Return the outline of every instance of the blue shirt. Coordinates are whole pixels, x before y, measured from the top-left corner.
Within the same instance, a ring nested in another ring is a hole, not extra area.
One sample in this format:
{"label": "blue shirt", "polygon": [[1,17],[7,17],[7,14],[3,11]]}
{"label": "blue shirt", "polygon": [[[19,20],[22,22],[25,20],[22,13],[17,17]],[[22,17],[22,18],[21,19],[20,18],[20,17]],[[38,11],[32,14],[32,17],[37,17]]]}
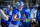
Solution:
{"label": "blue shirt", "polygon": [[30,14],[30,9],[24,9],[23,12],[25,14],[26,18],[28,18],[29,20]]}
{"label": "blue shirt", "polygon": [[[20,10],[19,12],[17,9],[14,9],[12,13],[12,15],[17,14],[17,17],[15,18],[20,18],[21,16]],[[20,20],[16,21],[11,20],[13,21],[10,22],[14,25],[19,25],[20,24]]]}
{"label": "blue shirt", "polygon": [[37,11],[37,13],[36,20],[39,21],[40,21],[40,11]]}

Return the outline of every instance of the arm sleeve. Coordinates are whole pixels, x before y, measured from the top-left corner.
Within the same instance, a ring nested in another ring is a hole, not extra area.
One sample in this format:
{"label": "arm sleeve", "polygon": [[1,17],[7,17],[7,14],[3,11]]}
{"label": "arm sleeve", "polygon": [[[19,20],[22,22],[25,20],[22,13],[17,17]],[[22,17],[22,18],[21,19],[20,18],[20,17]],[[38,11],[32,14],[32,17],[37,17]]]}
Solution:
{"label": "arm sleeve", "polygon": [[17,14],[16,10],[15,12],[14,10],[12,13],[13,16],[13,14]]}
{"label": "arm sleeve", "polygon": [[33,11],[31,11],[31,15],[30,15],[32,19],[33,17]]}
{"label": "arm sleeve", "polygon": [[8,21],[8,17],[4,14],[3,10],[1,10],[1,17],[6,21]]}

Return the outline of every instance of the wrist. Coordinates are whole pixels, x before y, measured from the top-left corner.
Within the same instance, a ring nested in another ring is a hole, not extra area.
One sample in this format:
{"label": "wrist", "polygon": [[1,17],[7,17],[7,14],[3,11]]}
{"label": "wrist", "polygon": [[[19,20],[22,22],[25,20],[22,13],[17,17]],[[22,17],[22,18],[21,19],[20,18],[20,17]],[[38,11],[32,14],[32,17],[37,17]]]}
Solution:
{"label": "wrist", "polygon": [[20,17],[19,20],[21,20]]}

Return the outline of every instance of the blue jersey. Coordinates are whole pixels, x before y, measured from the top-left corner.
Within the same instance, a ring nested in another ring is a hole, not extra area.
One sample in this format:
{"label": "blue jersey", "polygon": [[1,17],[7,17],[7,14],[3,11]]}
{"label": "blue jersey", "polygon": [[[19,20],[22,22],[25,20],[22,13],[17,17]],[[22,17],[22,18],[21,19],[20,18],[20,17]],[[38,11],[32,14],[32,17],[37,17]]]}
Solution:
{"label": "blue jersey", "polygon": [[[12,13],[12,15],[17,14],[17,17],[15,18],[20,18],[21,16],[20,10],[19,12],[17,9],[14,9]],[[10,22],[14,25],[19,25],[20,24],[20,20],[16,21],[11,20],[13,21]]]}
{"label": "blue jersey", "polygon": [[36,20],[39,21],[40,21],[40,11],[37,11],[37,13]]}
{"label": "blue jersey", "polygon": [[9,20],[7,21],[11,22],[12,20],[12,11],[11,9],[9,16]]}
{"label": "blue jersey", "polygon": [[23,12],[25,14],[26,18],[28,18],[29,20],[30,14],[30,9],[24,9]]}

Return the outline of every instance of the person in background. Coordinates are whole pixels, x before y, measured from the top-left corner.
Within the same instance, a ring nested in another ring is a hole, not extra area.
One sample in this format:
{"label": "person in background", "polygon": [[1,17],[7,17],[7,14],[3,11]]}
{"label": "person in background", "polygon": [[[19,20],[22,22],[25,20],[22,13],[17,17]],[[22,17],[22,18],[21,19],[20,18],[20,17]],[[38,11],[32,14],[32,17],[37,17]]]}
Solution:
{"label": "person in background", "polygon": [[39,23],[39,27],[40,27],[40,6],[39,5],[37,12],[37,14],[36,19],[38,25]]}
{"label": "person in background", "polygon": [[24,18],[23,23],[24,21],[23,26],[24,27],[29,27],[30,17],[30,10],[28,5],[26,5],[25,9],[23,11]]}
{"label": "person in background", "polygon": [[38,6],[35,6],[31,11],[31,27],[35,27],[36,21],[36,15]]}

